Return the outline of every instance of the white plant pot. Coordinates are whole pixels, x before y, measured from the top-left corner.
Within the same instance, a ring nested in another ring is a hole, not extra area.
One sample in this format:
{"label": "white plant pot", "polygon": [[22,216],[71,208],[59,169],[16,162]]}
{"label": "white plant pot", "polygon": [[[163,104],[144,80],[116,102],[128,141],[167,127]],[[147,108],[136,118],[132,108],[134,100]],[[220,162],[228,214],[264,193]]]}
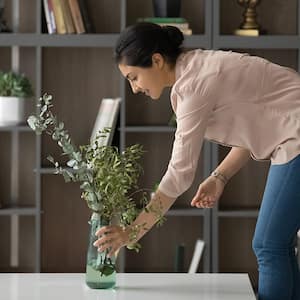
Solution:
{"label": "white plant pot", "polygon": [[25,112],[24,114],[25,106],[25,100],[24,98],[12,97],[6,97],[0,96],[0,126],[8,126],[20,124],[25,122]]}

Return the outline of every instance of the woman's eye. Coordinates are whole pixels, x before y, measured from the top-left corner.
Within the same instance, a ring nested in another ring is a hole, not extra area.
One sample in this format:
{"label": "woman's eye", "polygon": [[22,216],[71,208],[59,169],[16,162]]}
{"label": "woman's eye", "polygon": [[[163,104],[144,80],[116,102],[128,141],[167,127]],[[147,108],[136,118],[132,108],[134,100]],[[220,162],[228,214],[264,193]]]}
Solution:
{"label": "woman's eye", "polygon": [[130,80],[132,81],[136,81],[137,79],[137,77],[135,77]]}

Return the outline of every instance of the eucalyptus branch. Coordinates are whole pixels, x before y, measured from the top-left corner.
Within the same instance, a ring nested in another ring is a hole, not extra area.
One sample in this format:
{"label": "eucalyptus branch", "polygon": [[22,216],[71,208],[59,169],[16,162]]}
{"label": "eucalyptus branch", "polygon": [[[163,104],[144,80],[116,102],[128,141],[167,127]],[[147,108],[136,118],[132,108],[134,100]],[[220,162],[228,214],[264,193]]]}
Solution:
{"label": "eucalyptus branch", "polygon": [[[82,191],[81,198],[85,200],[89,208],[94,212],[98,213],[101,219],[109,224],[113,218],[118,220],[123,229],[132,224],[139,213],[143,210],[157,214],[160,224],[162,216],[158,209],[162,206],[146,207],[149,202],[144,192],[141,198],[142,208],[137,207],[136,203],[132,197],[136,193],[151,189],[140,189],[129,195],[130,190],[138,188],[137,183],[139,177],[143,171],[142,167],[138,162],[144,152],[141,145],[136,144],[128,147],[120,153],[118,148],[113,146],[102,146],[101,139],[106,138],[110,131],[110,128],[106,128],[98,133],[93,141],[89,144],[77,147],[73,144],[70,136],[63,123],[58,120],[51,110],[52,106],[52,95],[45,94],[39,99],[38,108],[38,114],[29,116],[28,121],[29,126],[39,135],[44,132],[49,135],[55,141],[62,150],[62,155],[66,155],[68,159],[66,167],[61,166],[52,156],[48,156],[48,160],[54,165],[57,174],[62,174],[66,182],[80,182]],[[133,226],[130,236],[130,241],[134,241],[145,224]],[[108,273],[112,271],[109,261],[105,259],[100,268]],[[130,247],[138,251],[141,246],[137,243],[133,243]]]}

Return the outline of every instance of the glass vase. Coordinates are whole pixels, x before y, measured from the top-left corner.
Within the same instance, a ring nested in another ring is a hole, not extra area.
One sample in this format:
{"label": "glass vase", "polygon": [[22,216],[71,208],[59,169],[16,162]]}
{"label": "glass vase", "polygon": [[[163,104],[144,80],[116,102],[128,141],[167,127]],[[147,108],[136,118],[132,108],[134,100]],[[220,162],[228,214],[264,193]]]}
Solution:
{"label": "glass vase", "polygon": [[99,249],[92,244],[99,238],[95,234],[97,230],[104,226],[108,225],[108,223],[101,219],[100,215],[96,213],[93,213],[89,222],[90,226],[90,231],[88,249],[87,255],[86,272],[86,283],[90,288],[97,289],[107,289],[112,288],[116,285],[115,256],[107,257],[108,251],[100,252],[97,250]]}

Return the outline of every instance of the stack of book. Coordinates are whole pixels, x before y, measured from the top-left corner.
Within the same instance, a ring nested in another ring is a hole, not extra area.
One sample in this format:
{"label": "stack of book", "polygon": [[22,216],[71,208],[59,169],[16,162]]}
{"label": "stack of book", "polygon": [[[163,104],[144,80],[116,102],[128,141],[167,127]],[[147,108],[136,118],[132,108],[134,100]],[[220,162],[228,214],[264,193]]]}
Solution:
{"label": "stack of book", "polygon": [[140,18],[136,21],[141,22],[149,22],[157,24],[161,26],[172,26],[176,27],[181,30],[181,32],[185,35],[192,35],[192,29],[189,28],[189,24],[185,18],[179,18],[181,17],[175,18],[168,18],[152,17],[149,17],[145,18]]}
{"label": "stack of book", "polygon": [[50,34],[58,33],[59,34],[75,34],[90,33],[94,32],[92,24],[90,19],[88,13],[86,5],[85,0],[43,0],[44,9],[48,32]]}

